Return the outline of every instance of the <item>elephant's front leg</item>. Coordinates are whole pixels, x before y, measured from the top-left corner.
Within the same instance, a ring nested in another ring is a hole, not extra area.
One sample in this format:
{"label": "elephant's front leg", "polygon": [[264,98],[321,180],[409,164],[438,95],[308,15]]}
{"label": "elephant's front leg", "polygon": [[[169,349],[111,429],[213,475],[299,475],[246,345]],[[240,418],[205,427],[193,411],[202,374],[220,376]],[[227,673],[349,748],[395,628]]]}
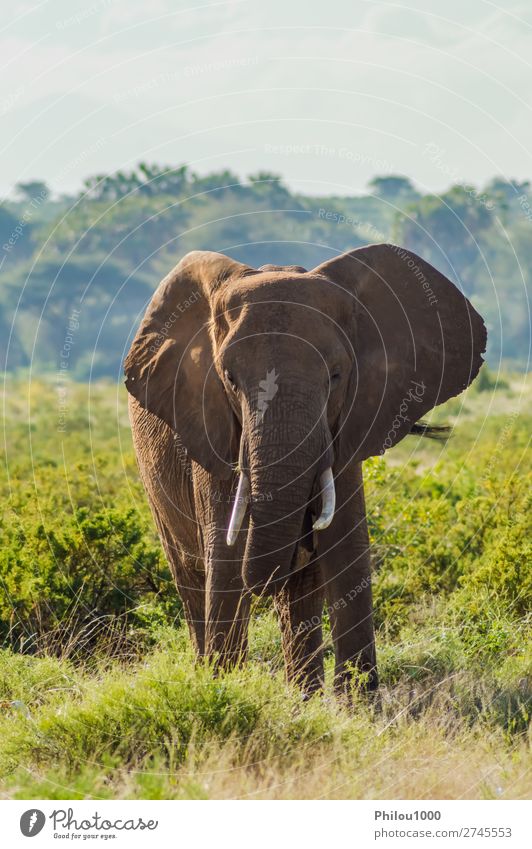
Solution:
{"label": "elephant's front leg", "polygon": [[373,616],[369,538],[368,536],[361,465],[355,465],[335,476],[337,503],[335,517],[329,528],[318,533],[318,554],[322,569],[335,653],[335,687],[338,692],[349,691],[352,669],[366,674],[361,686],[369,691],[378,687]]}
{"label": "elephant's front leg", "polygon": [[248,647],[248,633],[250,606],[249,594],[244,590],[239,563],[237,569],[233,563],[224,561],[218,554],[209,559],[207,565],[206,620],[206,655],[223,668],[228,668],[242,662],[246,659]]}
{"label": "elephant's front leg", "polygon": [[206,577],[206,601],[205,618],[206,622],[205,653],[218,667],[227,668],[245,660],[247,654],[250,598],[244,587],[242,576],[242,560],[245,541],[245,529],[239,534],[239,538],[234,546],[228,547],[226,543],[226,533],[232,506],[231,483],[210,490],[210,503],[204,506],[205,526],[203,530]]}
{"label": "elephant's front leg", "polygon": [[319,564],[314,560],[292,575],[285,586],[275,598],[275,605],[280,621],[286,670],[288,680],[297,683],[308,695],[323,687],[323,653],[322,620],[324,598],[323,585]]}

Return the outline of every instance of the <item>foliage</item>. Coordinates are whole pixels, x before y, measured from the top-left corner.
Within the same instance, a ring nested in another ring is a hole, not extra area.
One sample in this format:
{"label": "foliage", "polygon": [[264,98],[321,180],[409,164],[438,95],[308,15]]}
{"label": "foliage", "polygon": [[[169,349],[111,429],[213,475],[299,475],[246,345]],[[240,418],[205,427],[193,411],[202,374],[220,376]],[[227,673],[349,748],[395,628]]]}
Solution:
{"label": "foliage", "polygon": [[139,798],[297,797],[388,798],[394,795],[424,798],[461,797],[526,797],[527,745],[522,733],[506,739],[497,732],[497,716],[490,703],[494,691],[482,690],[471,677],[411,695],[397,687],[387,691],[380,707],[359,700],[353,713],[331,699],[314,698],[304,704],[295,690],[286,686],[279,674],[272,675],[252,660],[248,666],[215,678],[209,666],[195,666],[181,634],[161,633],[161,646],[140,665],[130,668],[101,669],[89,674],[69,663],[21,657],[5,651],[0,654],[0,731],[0,771],[5,795],[21,798]]}
{"label": "foliage", "polygon": [[411,202],[421,197],[409,179],[399,175],[388,175],[386,176],[378,176],[374,178],[369,182],[368,187],[371,192],[377,196],[393,204],[397,203],[401,204],[407,201]]}
{"label": "foliage", "polygon": [[530,309],[531,268],[530,229],[532,225],[528,195],[518,193],[527,187],[494,179],[482,192],[469,185],[454,186],[441,196],[428,195],[409,205],[396,219],[397,240],[406,247],[421,255],[455,282],[468,296],[486,320],[489,340],[488,359],[495,365],[503,359],[521,363],[527,369],[530,356]]}
{"label": "foliage", "polygon": [[310,197],[291,193],[278,174],[260,171],[244,180],[228,170],[198,176],[185,165],[174,167],[142,162],[135,170],[90,176],[78,196],[54,198],[46,185],[38,180],[17,185],[17,200],[5,202],[0,210],[3,258],[0,292],[0,362],[7,371],[30,365],[40,373],[58,368],[72,310],[80,311],[79,324],[71,348],[70,369],[77,378],[118,375],[129,339],[155,286],[183,254],[192,249],[219,250],[255,267],[268,263],[298,264],[310,269],[334,254],[366,244],[392,240],[418,252],[462,287],[489,322],[489,361],[497,367],[501,358],[520,368],[527,368],[530,341],[529,322],[530,276],[532,264],[528,183],[513,184],[496,177],[483,191],[471,186],[455,186],[441,196],[421,195],[408,179],[399,175],[375,176],[366,195],[349,197]]}
{"label": "foliage", "polygon": [[[30,402],[38,411],[28,434],[16,389],[10,388],[10,430],[6,463],[9,474],[3,493],[8,505],[0,525],[3,545],[0,555],[0,636],[4,643],[26,652],[43,651],[87,656],[98,645],[102,650],[106,645],[115,653],[133,649],[148,627],[180,617],[181,605],[173,589],[170,574],[161,552],[136,476],[133,456],[123,463],[116,442],[122,437],[129,441],[126,416],[123,412],[123,426],[114,437],[116,454],[113,458],[111,439],[106,445],[107,421],[97,451],[92,451],[90,428],[109,415],[108,404],[103,402],[104,389],[94,387],[90,417],[79,413],[69,419],[70,433],[62,434],[63,419],[59,419],[58,398],[50,384],[32,384]],[[80,389],[72,386],[71,406],[79,405]],[[126,490],[123,484],[124,473],[131,476]],[[140,507],[132,506],[135,498]]]}
{"label": "foliage", "polygon": [[0,783],[4,796],[24,798],[108,798],[329,797],[365,798],[527,797],[532,646],[529,634],[532,599],[531,473],[529,455],[531,380],[491,374],[482,392],[474,388],[435,412],[434,421],[452,421],[455,433],[446,445],[410,437],[382,457],[365,463],[366,494],[375,565],[374,588],[381,690],[376,703],[358,697],[352,712],[331,698],[332,658],[329,635],[326,644],[327,697],[305,701],[283,681],[279,630],[268,602],[257,606],[252,623],[250,664],[217,677],[207,665],[195,665],[178,598],[162,554],[135,467],[125,406],[125,391],[109,383],[66,384],[66,399],[51,381],[7,378],[4,500],[0,573]]}
{"label": "foliage", "polygon": [[492,373],[487,364],[484,364],[474,382],[472,389],[473,392],[490,392],[496,389],[509,389],[509,383],[499,374]]}

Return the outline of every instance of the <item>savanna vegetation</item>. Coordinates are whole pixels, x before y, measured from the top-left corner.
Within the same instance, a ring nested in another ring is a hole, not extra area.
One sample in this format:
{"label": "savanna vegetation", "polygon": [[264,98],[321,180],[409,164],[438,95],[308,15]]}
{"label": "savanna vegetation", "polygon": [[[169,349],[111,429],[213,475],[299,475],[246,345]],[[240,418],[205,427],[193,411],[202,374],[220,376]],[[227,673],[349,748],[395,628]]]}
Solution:
{"label": "savanna vegetation", "polygon": [[[391,240],[423,256],[460,285],[487,321],[489,332],[488,361],[496,368],[502,359],[511,369],[527,369],[530,355],[529,307],[532,275],[532,203],[529,184],[493,179],[485,188],[457,184],[441,195],[422,195],[406,177],[388,175],[374,178],[366,194],[355,197],[311,197],[291,192],[278,175],[260,172],[244,179],[227,170],[200,176],[185,166],[171,167],[142,163],[133,171],[91,176],[77,195],[57,197],[45,183],[37,181],[18,184],[16,198],[4,201],[0,209],[0,367],[9,370],[30,366],[40,373],[60,368],[67,339],[69,373],[79,379],[118,376],[130,336],[156,284],[185,252],[192,249],[219,250],[256,267],[264,263],[298,264],[311,268],[336,253],[369,243]],[[77,324],[70,340],[69,319],[73,313]],[[438,150],[426,152],[437,163]]]}
{"label": "savanna vegetation", "polygon": [[[0,794],[18,798],[524,798],[529,795],[531,680],[532,523],[529,439],[532,421],[530,378],[512,372],[503,377],[485,369],[467,393],[437,410],[432,418],[455,425],[454,436],[445,444],[409,437],[385,455],[364,464],[373,552],[377,642],[382,685],[376,699],[355,695],[352,710],[332,698],[330,652],[326,693],[306,701],[284,682],[279,633],[270,605],[263,601],[254,609],[250,663],[217,678],[208,667],[194,663],[182,614],[137,475],[127,418],[125,390],[110,380],[82,383],[8,375],[4,387],[5,427],[0,605]],[[91,202],[110,205],[105,197]]]}

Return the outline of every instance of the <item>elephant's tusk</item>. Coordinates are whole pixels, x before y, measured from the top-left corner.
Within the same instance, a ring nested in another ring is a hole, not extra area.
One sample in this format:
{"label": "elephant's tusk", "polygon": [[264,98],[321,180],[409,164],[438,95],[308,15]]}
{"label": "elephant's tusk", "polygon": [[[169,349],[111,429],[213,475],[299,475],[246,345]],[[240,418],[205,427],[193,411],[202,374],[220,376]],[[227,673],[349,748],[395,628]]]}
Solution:
{"label": "elephant's tusk", "polygon": [[335,511],[335,501],[336,501],[334,480],[331,466],[320,475],[320,485],[322,501],[322,509],[321,514],[317,520],[313,523],[313,529],[317,531],[326,529],[331,523],[333,519]]}
{"label": "elephant's tusk", "polygon": [[235,497],[235,501],[232,512],[227,532],[226,541],[228,546],[233,546],[235,542],[243,522],[247,508],[250,491],[250,485],[247,476],[241,472]]}

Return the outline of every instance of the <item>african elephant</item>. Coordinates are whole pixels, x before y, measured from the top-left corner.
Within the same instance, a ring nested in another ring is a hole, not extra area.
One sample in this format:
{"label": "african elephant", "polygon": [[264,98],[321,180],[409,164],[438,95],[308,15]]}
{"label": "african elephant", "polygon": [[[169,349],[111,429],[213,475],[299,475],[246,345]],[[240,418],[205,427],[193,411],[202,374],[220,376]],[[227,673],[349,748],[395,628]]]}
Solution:
{"label": "african elephant", "polygon": [[369,549],[361,465],[366,458],[383,453],[409,433],[437,436],[437,429],[418,421],[427,411],[465,389],[479,372],[487,336],[481,317],[455,285],[421,258],[392,244],[376,244],[336,256],[310,271],[297,266],[251,268],[219,253],[196,251],[187,254],[161,283],[152,298],[125,362],[131,424],[140,472],[164,549],[180,594],[195,651],[223,667],[245,659],[251,594],[271,595],[280,620],[287,675],[310,693],[321,686],[323,678],[321,616],[327,602],[335,654],[335,683],[338,690],[349,689],[352,674],[370,690],[377,686]]}

